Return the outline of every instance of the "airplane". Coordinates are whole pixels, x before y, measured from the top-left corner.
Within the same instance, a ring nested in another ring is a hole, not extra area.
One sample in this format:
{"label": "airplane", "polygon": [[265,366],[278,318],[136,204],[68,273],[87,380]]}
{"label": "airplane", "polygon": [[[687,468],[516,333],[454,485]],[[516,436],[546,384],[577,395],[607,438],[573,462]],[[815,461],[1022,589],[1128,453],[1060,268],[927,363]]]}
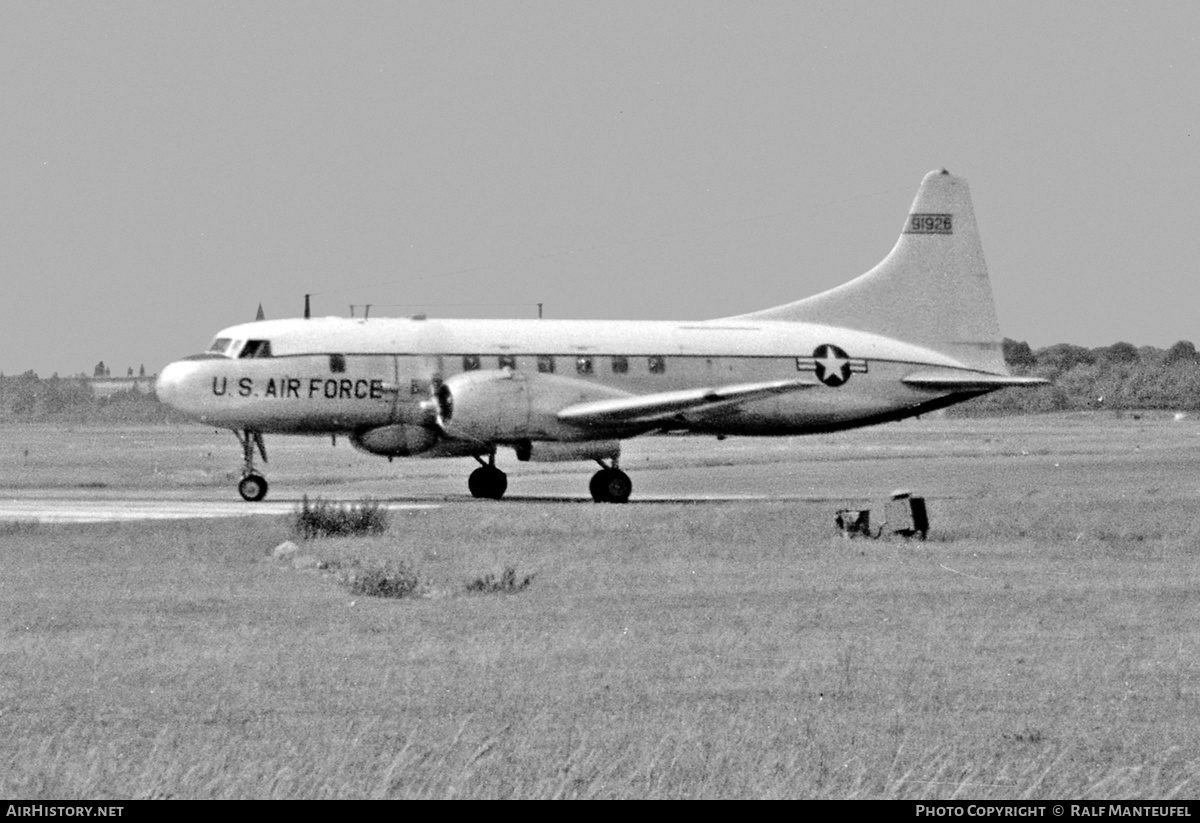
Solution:
{"label": "airplane", "polygon": [[255,450],[266,463],[264,433],[346,436],[359,450],[385,457],[469,457],[480,463],[467,480],[473,497],[499,500],[507,490],[507,474],[495,464],[498,448],[512,448],[518,461],[594,461],[600,466],[588,488],[595,502],[624,503],[631,497],[632,481],[619,467],[621,440],[655,432],[680,432],[718,436],[763,436],[820,433],[880,424],[927,413],[1006,387],[1029,387],[1048,381],[1010,374],[1005,366],[990,285],[967,183],[943,169],[925,175],[895,246],[882,262],[854,280],[809,298],[746,314],[705,321],[516,320],[307,317],[249,322],[221,330],[206,351],[172,363],[162,369],[155,388],[159,399],[201,423],[234,430],[243,450],[243,470],[238,492],[249,502],[265,498],[269,483],[255,467]]}

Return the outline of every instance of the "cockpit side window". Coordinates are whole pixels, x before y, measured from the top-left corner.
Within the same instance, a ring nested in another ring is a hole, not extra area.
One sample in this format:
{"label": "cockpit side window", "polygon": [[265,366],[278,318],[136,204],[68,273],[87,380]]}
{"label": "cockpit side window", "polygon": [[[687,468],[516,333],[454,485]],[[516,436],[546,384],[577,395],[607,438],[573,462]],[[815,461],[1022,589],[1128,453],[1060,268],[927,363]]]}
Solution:
{"label": "cockpit side window", "polygon": [[218,337],[212,342],[206,351],[215,354],[226,355],[232,341],[232,338],[224,338]]}
{"label": "cockpit side window", "polygon": [[272,357],[270,341],[266,340],[248,340],[238,355],[239,359],[252,358],[267,358]]}

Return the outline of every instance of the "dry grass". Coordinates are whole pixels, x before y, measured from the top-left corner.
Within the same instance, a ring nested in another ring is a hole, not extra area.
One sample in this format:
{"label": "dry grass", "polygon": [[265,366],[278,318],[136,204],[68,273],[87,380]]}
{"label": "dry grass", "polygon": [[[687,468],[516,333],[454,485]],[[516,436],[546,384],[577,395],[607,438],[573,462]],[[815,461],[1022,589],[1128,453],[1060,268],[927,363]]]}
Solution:
{"label": "dry grass", "polygon": [[[878,501],[902,475],[929,497],[933,529],[928,543],[845,541],[833,534],[832,515],[845,498],[613,507],[544,503],[454,502],[432,511],[396,514],[386,535],[310,542],[305,548],[336,564],[404,563],[429,587],[425,596],[392,601],[355,595],[324,571],[301,572],[263,559],[290,532],[287,518],[92,526],[16,526],[0,529],[0,794],[25,798],[230,797],[689,797],[1162,798],[1195,796],[1200,787],[1198,763],[1200,524],[1199,432],[1109,419],[1049,418],[1018,429],[955,421],[834,438],[789,460],[769,441],[742,463],[679,475],[678,484],[785,483],[836,490],[856,483]],[[472,597],[462,582],[513,565],[537,581],[517,597]],[[660,453],[651,444],[640,472],[654,485]],[[683,460],[701,461],[702,450],[683,443]]]}

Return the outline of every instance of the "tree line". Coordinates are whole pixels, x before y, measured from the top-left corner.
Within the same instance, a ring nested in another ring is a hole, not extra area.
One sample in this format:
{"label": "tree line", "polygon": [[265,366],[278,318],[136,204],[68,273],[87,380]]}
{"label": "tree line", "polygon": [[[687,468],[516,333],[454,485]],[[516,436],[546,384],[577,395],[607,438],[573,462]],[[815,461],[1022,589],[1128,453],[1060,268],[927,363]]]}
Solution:
{"label": "tree line", "polygon": [[1169,348],[1136,347],[1126,341],[1091,349],[1071,344],[1058,344],[1035,350],[1026,343],[1005,338],[1003,342],[1004,359],[1013,373],[1048,378],[1052,384],[1032,389],[1006,390],[987,395],[950,409],[951,414],[1033,413],[1092,409],[1200,411],[1200,355],[1191,341],[1179,341]]}
{"label": "tree line", "polygon": [[34,371],[30,370],[12,377],[0,374],[0,421],[157,423],[184,422],[186,418],[171,408],[159,402],[153,391],[140,391],[135,385],[103,396],[96,396],[89,378],[83,377],[60,378],[57,374],[49,378],[39,378]]}
{"label": "tree line", "polygon": [[[949,409],[951,415],[1015,414],[1094,409],[1200,411],[1200,354],[1190,341],[1181,341],[1166,349],[1134,346],[1125,342],[1091,349],[1070,344],[1058,344],[1035,350],[1026,343],[1005,338],[1003,345],[1004,359],[1013,373],[1048,378],[1051,384],[1032,389],[1012,389],[995,392]],[[152,391],[143,392],[134,387],[104,396],[96,396],[87,377],[41,378],[31,370],[17,376],[0,376],[0,420],[84,422],[97,421],[156,423],[183,422],[185,417],[159,402]]]}

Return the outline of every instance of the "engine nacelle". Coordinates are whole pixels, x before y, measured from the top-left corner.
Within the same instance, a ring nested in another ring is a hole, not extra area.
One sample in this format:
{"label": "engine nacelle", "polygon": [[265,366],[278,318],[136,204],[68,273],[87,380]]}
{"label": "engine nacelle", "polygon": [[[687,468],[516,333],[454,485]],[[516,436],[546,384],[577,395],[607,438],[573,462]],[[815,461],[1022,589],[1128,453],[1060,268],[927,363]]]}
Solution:
{"label": "engine nacelle", "polygon": [[385,456],[410,456],[432,449],[438,442],[438,435],[435,430],[424,426],[396,424],[369,429],[352,434],[350,439],[354,446],[368,453]]}
{"label": "engine nacelle", "polygon": [[615,460],[619,458],[621,444],[616,440],[593,440],[576,442],[534,441],[524,441],[513,446],[518,460],[524,462],[560,462],[598,460],[606,459]]}
{"label": "engine nacelle", "polygon": [[594,400],[628,396],[624,392],[591,382],[547,374],[533,374],[505,369],[466,372],[450,376],[437,391],[438,427],[450,438],[486,443],[517,443],[523,441],[581,441],[595,437],[593,432],[558,420],[557,411],[570,405]]}

